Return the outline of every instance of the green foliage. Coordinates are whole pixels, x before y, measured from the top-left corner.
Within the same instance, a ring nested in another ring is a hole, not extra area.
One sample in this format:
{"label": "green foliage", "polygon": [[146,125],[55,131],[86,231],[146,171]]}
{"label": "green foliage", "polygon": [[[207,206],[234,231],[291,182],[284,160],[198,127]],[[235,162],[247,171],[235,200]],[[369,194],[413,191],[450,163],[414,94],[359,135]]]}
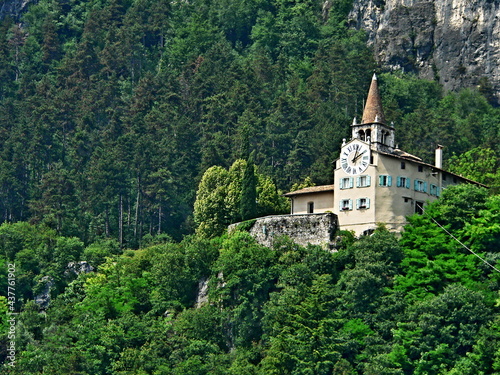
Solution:
{"label": "green foliage", "polygon": [[257,178],[255,174],[253,160],[251,156],[247,161],[244,172],[242,182],[240,204],[240,211],[242,220],[247,220],[252,219],[256,216],[257,210]]}
{"label": "green foliage", "polygon": [[449,160],[449,171],[456,173],[470,179],[487,185],[494,189],[495,192],[498,192],[500,179],[498,169],[498,158],[495,151],[489,148],[476,147],[460,155],[453,155]]}
{"label": "green foliage", "polygon": [[[332,164],[353,117],[361,114],[367,84],[376,66],[364,33],[348,29],[346,20],[353,1],[218,0],[54,1],[42,0],[30,5],[20,20],[4,19],[0,25],[0,311],[2,316],[0,346],[7,348],[5,324],[7,264],[16,263],[16,304],[19,314],[16,369],[6,369],[11,374],[432,374],[492,374],[500,372],[500,341],[497,300],[500,282],[498,273],[454,241],[434,223],[430,216],[491,264],[497,265],[500,236],[500,202],[497,196],[500,110],[493,105],[491,86],[481,78],[478,89],[447,93],[437,83],[398,73],[378,74],[387,117],[396,123],[399,147],[432,162],[435,143],[445,145],[450,170],[494,187],[489,191],[471,186],[449,187],[438,201],[426,208],[427,215],[413,217],[400,239],[383,230],[359,240],[344,232],[336,254],[314,246],[303,248],[284,238],[276,239],[273,250],[258,245],[246,232],[219,237],[229,223],[241,220],[242,210],[258,216],[289,212],[288,204],[280,191],[333,182]],[[66,270],[68,262],[88,261],[96,271],[78,275]],[[49,307],[40,307],[32,300],[46,285],[52,279]],[[208,303],[195,303],[208,281]],[[253,162],[242,160],[253,154]]]}
{"label": "green foliage", "polygon": [[221,234],[229,224],[242,220],[246,220],[265,215],[283,213],[288,211],[288,203],[285,197],[281,196],[275,185],[269,177],[259,173],[255,173],[255,165],[238,158],[232,165],[228,171],[218,166],[211,167],[205,172],[199,185],[196,200],[194,206],[194,219],[197,225],[197,233],[207,237],[212,237]]}

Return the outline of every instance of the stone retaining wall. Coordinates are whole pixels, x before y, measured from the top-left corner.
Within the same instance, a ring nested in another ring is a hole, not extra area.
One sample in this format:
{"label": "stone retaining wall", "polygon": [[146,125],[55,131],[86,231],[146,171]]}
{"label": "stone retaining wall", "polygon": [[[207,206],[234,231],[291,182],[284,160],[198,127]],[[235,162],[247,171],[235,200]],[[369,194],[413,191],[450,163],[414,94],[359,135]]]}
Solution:
{"label": "stone retaining wall", "polygon": [[272,247],[275,238],[286,235],[299,245],[305,246],[308,244],[319,245],[328,248],[332,247],[335,233],[338,227],[338,223],[337,216],[332,213],[322,213],[320,214],[275,215],[259,218],[254,221],[252,226],[252,221],[233,224],[228,227],[228,233],[237,229],[245,229],[261,244],[265,246]]}

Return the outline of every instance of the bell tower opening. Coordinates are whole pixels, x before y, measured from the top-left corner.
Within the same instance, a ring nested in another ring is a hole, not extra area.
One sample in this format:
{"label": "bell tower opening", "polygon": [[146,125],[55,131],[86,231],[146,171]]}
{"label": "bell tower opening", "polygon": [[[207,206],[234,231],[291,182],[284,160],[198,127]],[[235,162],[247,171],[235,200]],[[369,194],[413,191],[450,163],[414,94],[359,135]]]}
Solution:
{"label": "bell tower opening", "polygon": [[363,141],[365,141],[365,131],[363,130],[359,130],[358,133],[358,138]]}

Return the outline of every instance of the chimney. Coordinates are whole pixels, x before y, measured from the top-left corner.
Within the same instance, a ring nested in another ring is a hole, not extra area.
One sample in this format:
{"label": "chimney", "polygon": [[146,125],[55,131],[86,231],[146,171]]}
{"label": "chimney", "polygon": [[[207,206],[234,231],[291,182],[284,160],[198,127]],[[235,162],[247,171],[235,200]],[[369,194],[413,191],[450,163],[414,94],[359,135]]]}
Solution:
{"label": "chimney", "polygon": [[442,169],[443,159],[443,146],[438,144],[435,151],[435,167],[441,169]]}

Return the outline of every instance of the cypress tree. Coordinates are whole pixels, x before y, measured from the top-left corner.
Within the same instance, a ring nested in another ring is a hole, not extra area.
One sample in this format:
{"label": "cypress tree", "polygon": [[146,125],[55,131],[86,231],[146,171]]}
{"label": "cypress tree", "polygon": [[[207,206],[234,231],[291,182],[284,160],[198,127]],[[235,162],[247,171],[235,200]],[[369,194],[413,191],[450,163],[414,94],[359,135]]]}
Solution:
{"label": "cypress tree", "polygon": [[253,158],[253,152],[249,157],[245,168],[242,183],[241,197],[240,204],[240,211],[242,220],[248,220],[256,217],[257,210],[256,205],[256,201],[257,195],[256,190],[257,182],[257,178],[255,174]]}

